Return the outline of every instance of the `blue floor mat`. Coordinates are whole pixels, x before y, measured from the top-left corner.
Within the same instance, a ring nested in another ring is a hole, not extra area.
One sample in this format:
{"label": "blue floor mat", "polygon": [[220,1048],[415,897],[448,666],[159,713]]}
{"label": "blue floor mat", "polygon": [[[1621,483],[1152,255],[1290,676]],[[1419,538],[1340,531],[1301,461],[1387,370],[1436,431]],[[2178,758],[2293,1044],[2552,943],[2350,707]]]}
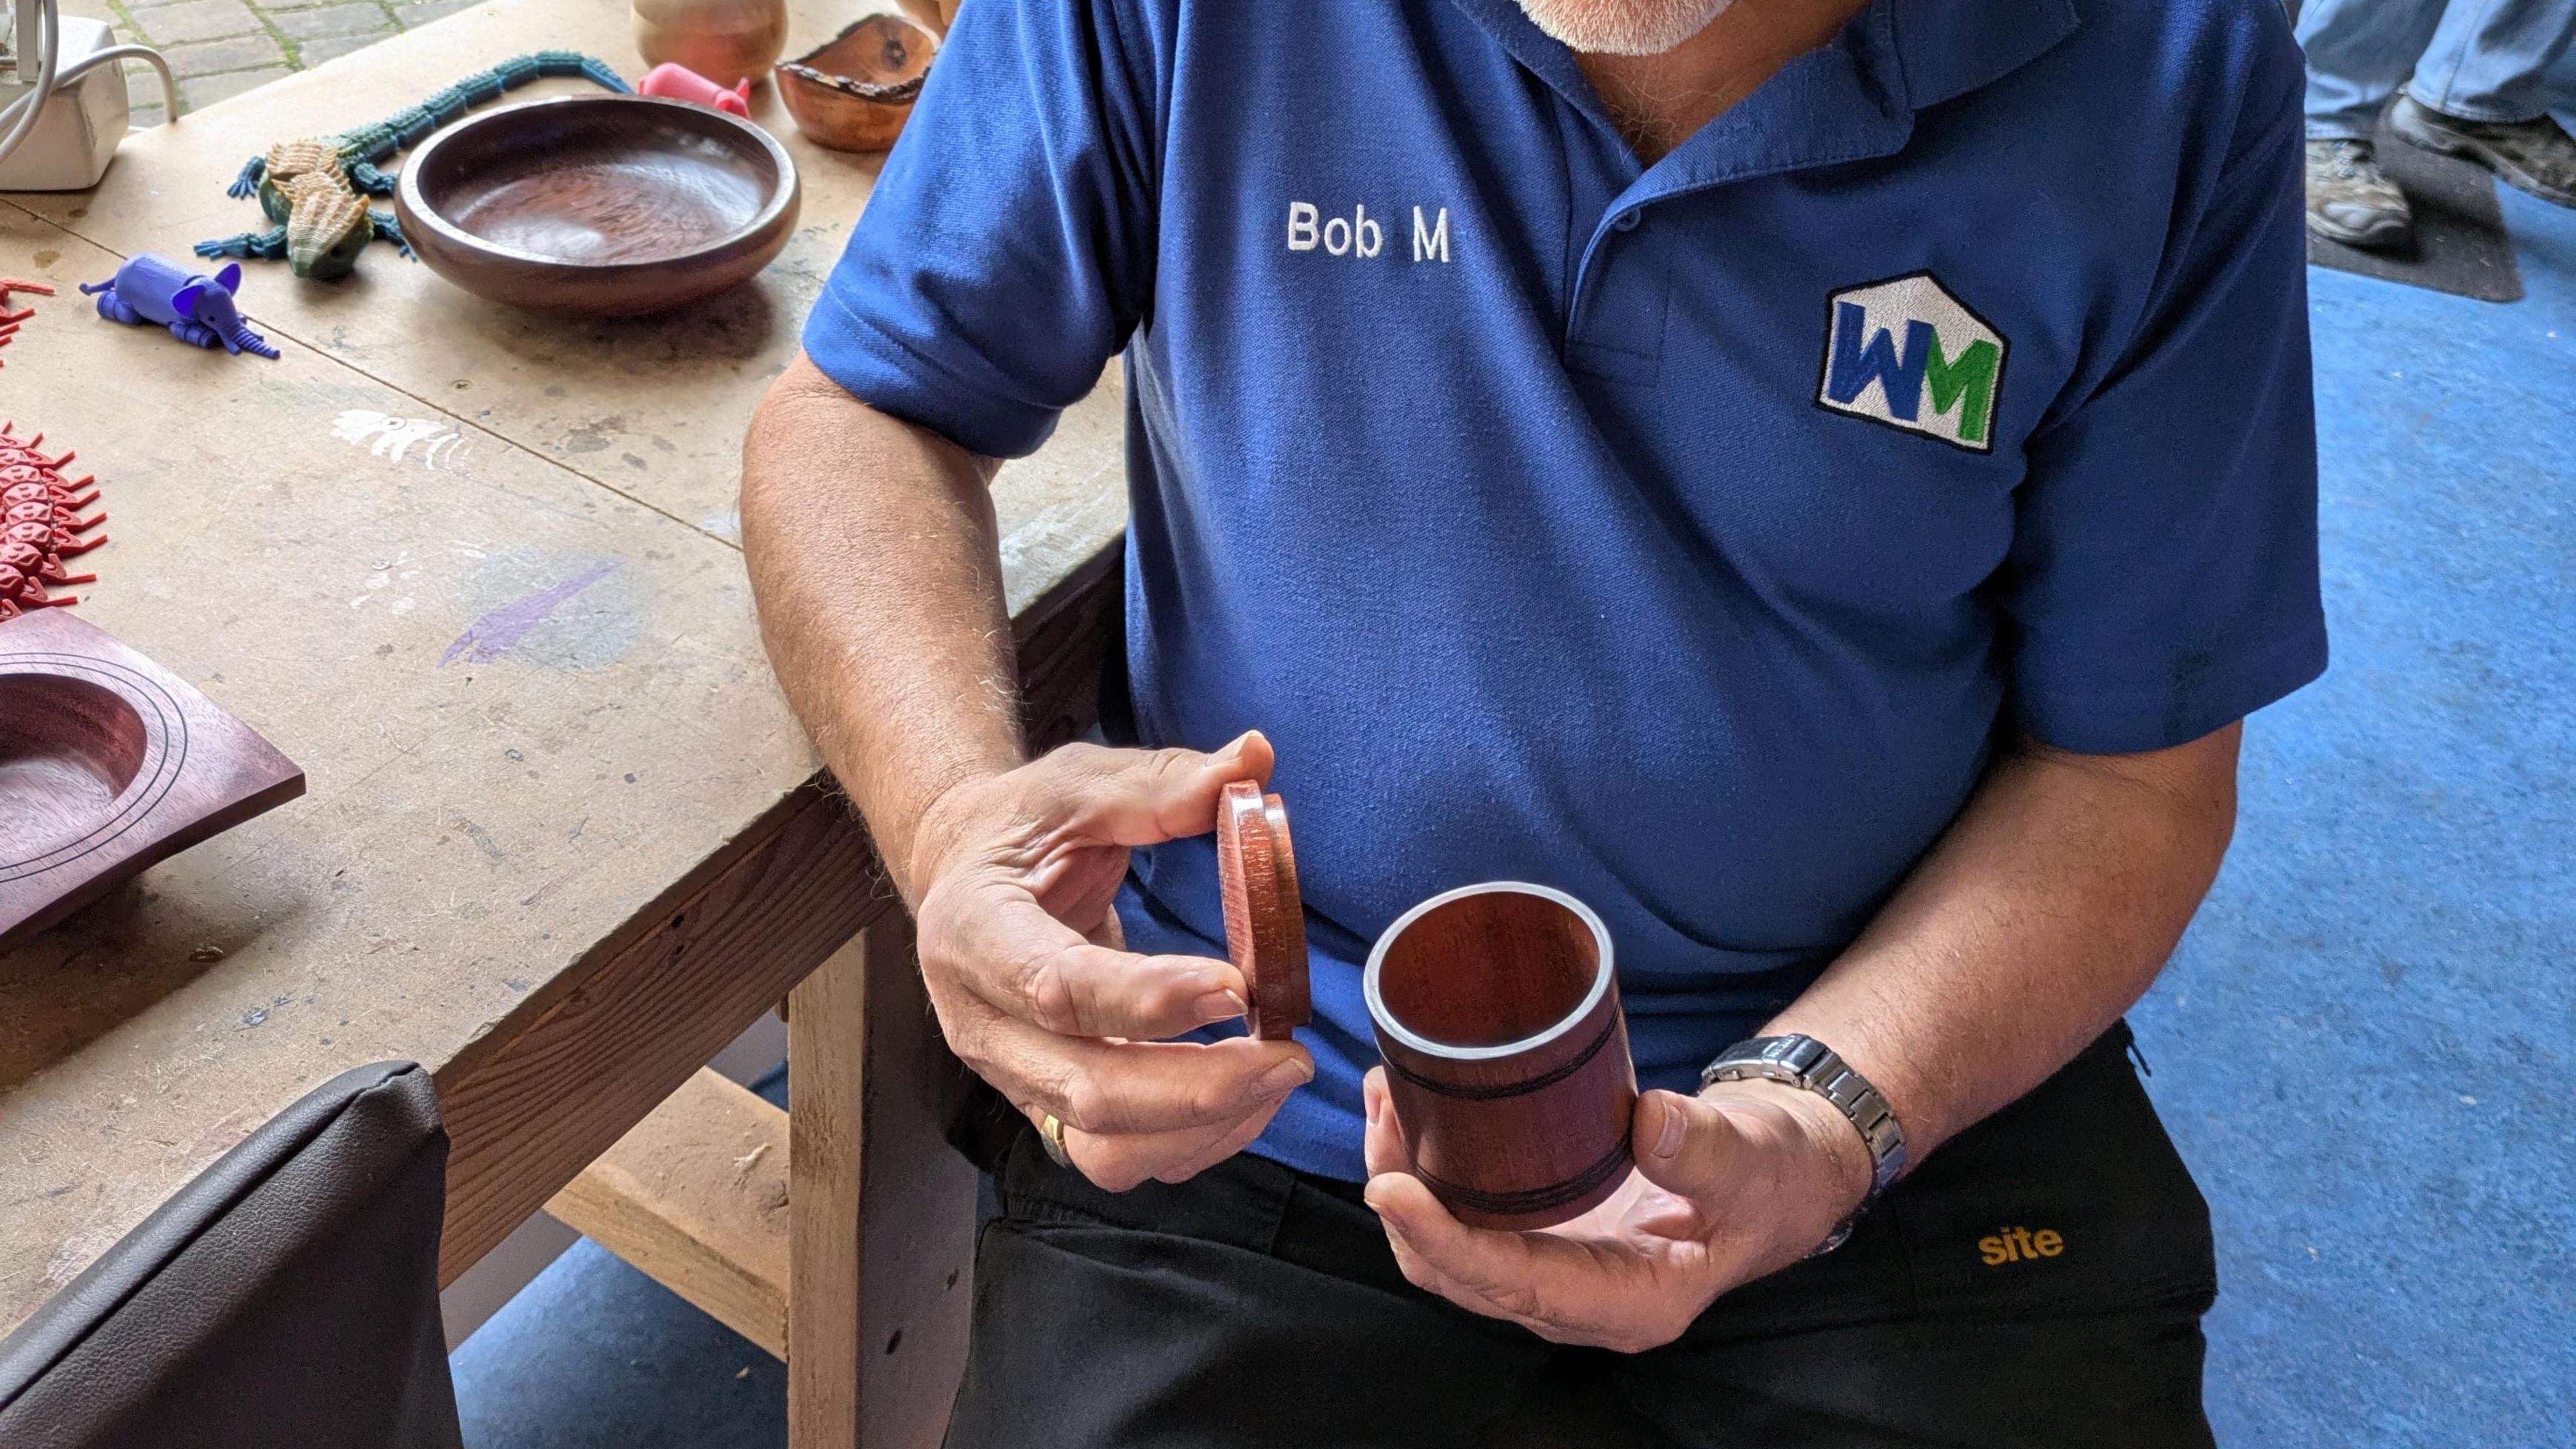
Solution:
{"label": "blue floor mat", "polygon": [[[2229,866],[2165,978],[2136,1015],[2158,1102],[2213,1203],[2225,1290],[2210,1323],[2209,1401],[2222,1444],[2256,1446],[2576,1446],[2576,456],[2576,215],[2505,194],[2528,299],[2503,307],[2312,269],[2323,480],[2325,580],[2336,662],[2325,679],[2249,725],[2242,822]],[[778,1445],[784,1442],[784,1372],[775,1361],[587,1242],[552,1267],[454,1356],[472,1449]]]}
{"label": "blue floor mat", "polygon": [[[782,1363],[585,1237],[554,1262],[450,1355],[467,1449],[775,1449],[786,1444],[786,1371]],[[752,1086],[775,1105],[787,1105],[783,1063]]]}
{"label": "blue floor mat", "polygon": [[2576,1446],[2576,715],[2576,214],[2503,193],[2528,299],[2502,307],[2312,268],[2322,480],[2324,578],[2335,660],[2325,679],[2249,724],[2239,839],[2218,887],[2135,1022],[2158,1074],[2149,1085],[2213,1204],[2223,1295],[2209,1322],[2211,1411],[2223,1445]]}
{"label": "blue floor mat", "polygon": [[782,1363],[585,1238],[554,1263],[450,1356],[468,1449],[773,1449],[786,1443],[786,1372]]}

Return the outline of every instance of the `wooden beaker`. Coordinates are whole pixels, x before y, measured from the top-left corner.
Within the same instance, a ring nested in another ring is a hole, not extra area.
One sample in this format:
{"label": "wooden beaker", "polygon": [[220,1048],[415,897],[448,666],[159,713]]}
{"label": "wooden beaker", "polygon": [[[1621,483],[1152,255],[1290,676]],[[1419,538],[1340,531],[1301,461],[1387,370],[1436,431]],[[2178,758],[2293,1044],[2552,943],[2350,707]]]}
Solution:
{"label": "wooden beaker", "polygon": [[1498,881],[1449,891],[1417,905],[1389,927],[1372,950],[1362,982],[1411,1169],[1461,1222],[1484,1227],[1526,1229],[1558,1224],[1591,1209],[1616,1191],[1631,1167],[1630,1131],[1636,1088],[1607,929],[1590,909],[1560,890]]}

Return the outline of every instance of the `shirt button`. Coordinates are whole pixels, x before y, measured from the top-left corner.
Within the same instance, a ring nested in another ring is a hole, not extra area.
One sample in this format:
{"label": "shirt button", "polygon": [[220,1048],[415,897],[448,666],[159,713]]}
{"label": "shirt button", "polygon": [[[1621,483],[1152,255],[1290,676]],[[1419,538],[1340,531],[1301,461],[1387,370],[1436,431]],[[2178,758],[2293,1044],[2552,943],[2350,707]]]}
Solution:
{"label": "shirt button", "polygon": [[1614,229],[1624,232],[1635,229],[1641,221],[1641,214],[1638,210],[1633,209],[1620,213],[1613,221]]}

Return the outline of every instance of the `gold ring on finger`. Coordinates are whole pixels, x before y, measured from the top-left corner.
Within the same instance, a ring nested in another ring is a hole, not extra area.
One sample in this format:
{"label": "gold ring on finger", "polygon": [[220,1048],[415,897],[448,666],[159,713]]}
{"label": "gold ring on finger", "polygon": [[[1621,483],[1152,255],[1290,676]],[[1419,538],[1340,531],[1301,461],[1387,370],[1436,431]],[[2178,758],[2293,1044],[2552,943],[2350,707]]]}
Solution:
{"label": "gold ring on finger", "polygon": [[1042,1142],[1048,1156],[1058,1167],[1072,1167],[1066,1142],[1064,1122],[1055,1114],[1050,1112],[1044,1114],[1039,1125]]}

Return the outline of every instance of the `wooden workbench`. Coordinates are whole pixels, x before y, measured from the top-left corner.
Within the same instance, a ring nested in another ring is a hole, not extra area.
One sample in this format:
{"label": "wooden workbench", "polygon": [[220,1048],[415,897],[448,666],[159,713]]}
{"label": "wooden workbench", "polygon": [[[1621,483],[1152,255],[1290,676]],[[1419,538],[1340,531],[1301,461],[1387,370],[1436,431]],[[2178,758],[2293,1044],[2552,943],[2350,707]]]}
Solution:
{"label": "wooden workbench", "polygon": [[[804,176],[803,217],[785,254],[751,286],[658,320],[581,323],[500,311],[380,246],[341,284],[296,282],[281,263],[247,262],[242,307],[284,357],[230,357],[101,321],[72,289],[141,250],[184,256],[192,242],[257,225],[257,206],[223,195],[241,161],[272,142],[367,123],[493,60],[542,47],[580,48],[637,74],[623,0],[498,0],[131,138],[95,193],[0,197],[0,272],[59,284],[0,360],[0,410],[97,472],[112,519],[79,612],[204,689],[308,770],[309,796],[160,866],[73,921],[0,958],[0,1331],[24,1317],[197,1170],[303,1091],[356,1062],[405,1057],[433,1067],[454,1145],[443,1273],[453,1279],[886,906],[862,834],[816,781],[817,761],[765,668],[735,535],[738,441],[863,203],[876,163],[805,145],[764,87],[754,115],[788,143]],[[1028,690],[1054,735],[1084,722],[1125,508],[1115,370],[1037,458],[1004,469],[995,487]],[[849,16],[817,2],[794,15],[791,55]],[[521,97],[582,89],[544,81]]]}

